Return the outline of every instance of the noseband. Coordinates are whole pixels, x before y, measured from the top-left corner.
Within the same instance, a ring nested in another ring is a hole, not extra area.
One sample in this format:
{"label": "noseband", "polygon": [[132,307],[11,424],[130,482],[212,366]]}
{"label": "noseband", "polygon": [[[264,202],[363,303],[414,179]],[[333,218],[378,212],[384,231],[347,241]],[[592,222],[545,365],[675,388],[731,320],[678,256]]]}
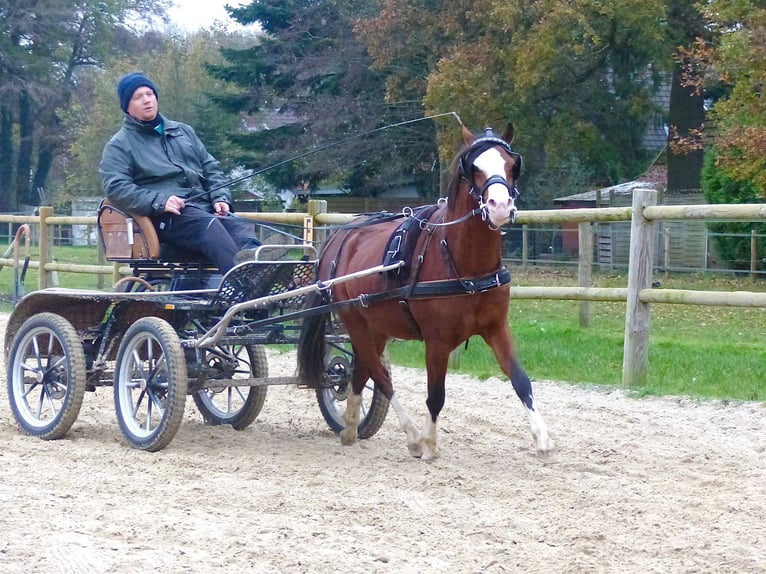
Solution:
{"label": "noseband", "polygon": [[[512,150],[510,145],[504,140],[495,136],[489,128],[486,135],[474,141],[468,149],[459,157],[459,175],[469,183],[469,193],[478,205],[478,210],[482,215],[483,221],[487,221],[489,217],[488,205],[484,201],[484,196],[489,187],[496,184],[504,186],[507,190],[511,199],[515,201],[519,195],[519,190],[515,183],[520,174],[522,159],[520,154]],[[482,153],[495,146],[500,146],[509,154],[514,161],[512,174],[515,182],[511,185],[505,177],[498,175],[494,175],[488,178],[479,189],[476,185],[473,173],[473,163]],[[511,217],[511,223],[515,222],[515,210]]]}

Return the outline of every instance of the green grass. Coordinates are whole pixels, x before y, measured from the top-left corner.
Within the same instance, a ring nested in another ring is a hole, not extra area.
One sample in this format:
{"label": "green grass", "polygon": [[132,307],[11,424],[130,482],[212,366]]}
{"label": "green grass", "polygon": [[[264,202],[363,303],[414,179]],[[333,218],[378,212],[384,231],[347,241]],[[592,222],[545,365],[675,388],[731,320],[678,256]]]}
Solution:
{"label": "green grass", "polygon": [[[635,392],[653,395],[681,395],[738,400],[766,400],[766,309],[753,309],[655,304],[651,310],[648,384]],[[591,302],[591,326],[586,328],[579,326],[579,301],[511,300],[509,322],[521,362],[532,378],[600,385],[621,385],[625,303]],[[680,275],[661,282],[663,287],[708,290],[737,290],[766,291],[766,285],[737,279],[691,275]],[[452,370],[473,374],[478,377],[502,376],[487,345],[479,338],[473,337],[461,358],[461,364]],[[422,342],[395,342],[388,346],[393,363],[422,367],[424,363]],[[575,285],[576,277],[570,273],[517,273],[514,277],[514,285]],[[626,286],[625,276],[605,275],[594,278],[594,284],[601,287]]]}
{"label": "green grass", "polygon": [[[766,401],[766,309],[711,307],[686,305],[654,304],[651,309],[648,384],[635,392],[639,394],[664,395],[683,395],[738,400]],[[511,300],[509,322],[522,364],[533,379],[545,379],[597,385],[621,385],[625,303],[591,302],[591,327],[584,328],[579,325],[579,301]],[[666,279],[660,277],[662,287],[730,291],[766,291],[766,280],[753,283],[747,279],[695,274],[679,274]],[[460,366],[451,368],[484,379],[502,374],[490,350],[480,338],[474,337],[461,357]],[[572,271],[514,272],[513,285],[576,285],[576,276]],[[394,341],[388,347],[394,364],[423,368],[423,343]],[[97,262],[95,249],[84,247],[59,247],[54,250],[58,262],[93,264]],[[99,288],[98,276],[86,274],[59,273],[60,286],[72,288]],[[0,272],[1,311],[10,312],[15,270],[6,266]],[[625,275],[596,274],[593,284],[600,287],[624,287],[628,281]],[[30,269],[25,279],[26,293],[37,289],[38,271]],[[106,276],[102,283],[108,288],[112,277]],[[32,260],[38,258],[33,249]]]}
{"label": "green grass", "polygon": [[[81,288],[85,289],[108,288],[112,280],[111,276],[102,276],[101,282],[97,274],[67,273],[58,273],[59,286],[70,288]],[[85,264],[98,264],[96,247],[54,247],[54,259],[60,263]],[[12,300],[17,276],[21,278],[21,269],[18,270],[18,276],[12,267],[6,266],[0,270],[0,311],[9,313],[12,309]],[[29,268],[24,277],[24,291],[28,293],[38,288],[39,270]],[[39,250],[34,245],[30,251],[30,260],[36,262],[39,258]],[[19,256],[22,264],[24,255],[23,248]]]}

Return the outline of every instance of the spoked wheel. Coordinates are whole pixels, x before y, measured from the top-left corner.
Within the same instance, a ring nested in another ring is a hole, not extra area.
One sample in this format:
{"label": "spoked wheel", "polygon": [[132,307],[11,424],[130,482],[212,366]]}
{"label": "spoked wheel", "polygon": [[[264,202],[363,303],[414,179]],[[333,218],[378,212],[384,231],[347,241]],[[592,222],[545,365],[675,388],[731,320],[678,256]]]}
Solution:
{"label": "spoked wheel", "polygon": [[[212,425],[230,424],[234,429],[241,430],[247,427],[256,419],[264,404],[268,388],[264,386],[228,386],[221,389],[204,389],[194,394],[193,399],[205,422]],[[208,351],[206,361],[208,368],[219,373],[219,377],[230,379],[268,376],[268,366],[265,348],[261,345],[233,345],[218,347]]]}
{"label": "spoked wheel", "polygon": [[127,331],[119,347],[115,371],[114,394],[117,417],[122,433],[131,445],[142,450],[157,451],[168,445],[177,432],[182,420],[187,390],[187,371],[184,354],[177,334],[167,322],[157,317],[144,317],[135,322]]}
{"label": "spoked wheel", "polygon": [[74,327],[63,316],[45,312],[37,314],[24,322],[14,338],[8,360],[7,386],[11,410],[17,422],[25,433],[45,439],[58,439],[65,435],[79,415],[86,387],[86,370],[84,354],[81,341]]}
{"label": "spoked wheel", "polygon": [[[317,389],[316,394],[320,410],[325,420],[333,432],[340,433],[345,427],[343,416],[346,406],[345,402],[351,392],[351,384],[354,362],[354,356],[350,344],[328,344],[326,364],[326,372],[331,386]],[[358,438],[363,439],[370,438],[380,429],[387,415],[389,403],[383,393],[377,389],[374,383],[370,380],[363,391],[362,396],[360,419],[358,427]],[[383,353],[383,360],[386,367],[390,369],[390,363],[387,353]]]}

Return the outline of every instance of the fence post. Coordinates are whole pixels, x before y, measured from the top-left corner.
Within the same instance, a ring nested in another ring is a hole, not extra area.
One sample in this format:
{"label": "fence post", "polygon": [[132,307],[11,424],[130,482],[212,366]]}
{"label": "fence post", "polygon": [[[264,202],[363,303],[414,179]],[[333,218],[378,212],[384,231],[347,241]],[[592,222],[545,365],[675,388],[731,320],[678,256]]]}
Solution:
{"label": "fence post", "polygon": [[528,227],[525,223],[522,226],[522,271],[526,272],[528,264],[528,252],[529,234]]}
{"label": "fence post", "polygon": [[54,215],[54,210],[52,206],[39,206],[39,268],[38,289],[42,290],[48,287],[49,281],[49,274],[45,269],[45,265],[52,260],[52,228],[47,223],[46,219]]}
{"label": "fence post", "polygon": [[670,231],[668,228],[667,223],[664,227],[664,278],[667,279],[669,278],[670,254]]}
{"label": "fence post", "polygon": [[757,276],[756,272],[757,270],[757,240],[756,233],[755,229],[751,229],[750,252],[750,277],[751,281],[755,281]]}
{"label": "fence post", "polygon": [[326,232],[317,227],[316,222],[316,215],[327,213],[328,206],[326,200],[309,200],[308,205],[308,216],[306,219],[306,224],[311,226],[311,230],[307,229],[304,229],[304,239],[308,242],[312,242],[318,252],[325,239]]}
{"label": "fence post", "polygon": [[[579,250],[578,273],[578,286],[583,287],[592,287],[593,247],[593,239],[592,226],[590,222],[580,222],[578,225],[578,240]],[[584,300],[580,302],[579,311],[579,324],[583,327],[589,327],[591,322],[590,307],[590,302]]]}
{"label": "fence post", "polygon": [[625,325],[622,382],[624,386],[640,386],[646,384],[648,373],[649,318],[650,314],[649,304],[640,301],[639,294],[642,289],[651,287],[653,264],[654,223],[643,216],[644,207],[657,204],[657,191],[653,190],[635,188],[633,193],[626,314]]}
{"label": "fence post", "polygon": [[[106,263],[104,247],[103,243],[100,239],[97,231],[96,235],[97,257],[97,262],[99,265],[103,265]],[[105,285],[105,278],[103,274],[99,273],[97,276],[97,289],[103,289]],[[88,231],[87,235],[88,241],[88,245],[90,245],[90,226],[88,226]]]}

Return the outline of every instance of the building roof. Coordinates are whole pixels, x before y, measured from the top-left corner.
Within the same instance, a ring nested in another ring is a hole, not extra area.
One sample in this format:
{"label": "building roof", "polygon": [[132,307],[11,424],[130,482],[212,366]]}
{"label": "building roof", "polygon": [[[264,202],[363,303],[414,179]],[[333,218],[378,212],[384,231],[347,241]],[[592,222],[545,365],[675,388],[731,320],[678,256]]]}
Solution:
{"label": "building roof", "polygon": [[656,189],[656,185],[647,182],[631,181],[601,189],[597,189],[581,193],[553,199],[554,203],[579,203],[595,205],[597,200],[600,205],[610,203],[610,197],[615,196],[632,196],[632,191],[637,188],[650,189]]}
{"label": "building roof", "polygon": [[611,196],[619,197],[622,196],[631,198],[633,189],[637,188],[648,189],[664,190],[667,182],[667,172],[665,166],[652,166],[645,174],[634,180],[604,188],[596,189],[581,193],[557,198],[552,201],[557,204],[563,203],[572,204],[577,204],[595,206],[598,198],[598,205],[609,205]]}

